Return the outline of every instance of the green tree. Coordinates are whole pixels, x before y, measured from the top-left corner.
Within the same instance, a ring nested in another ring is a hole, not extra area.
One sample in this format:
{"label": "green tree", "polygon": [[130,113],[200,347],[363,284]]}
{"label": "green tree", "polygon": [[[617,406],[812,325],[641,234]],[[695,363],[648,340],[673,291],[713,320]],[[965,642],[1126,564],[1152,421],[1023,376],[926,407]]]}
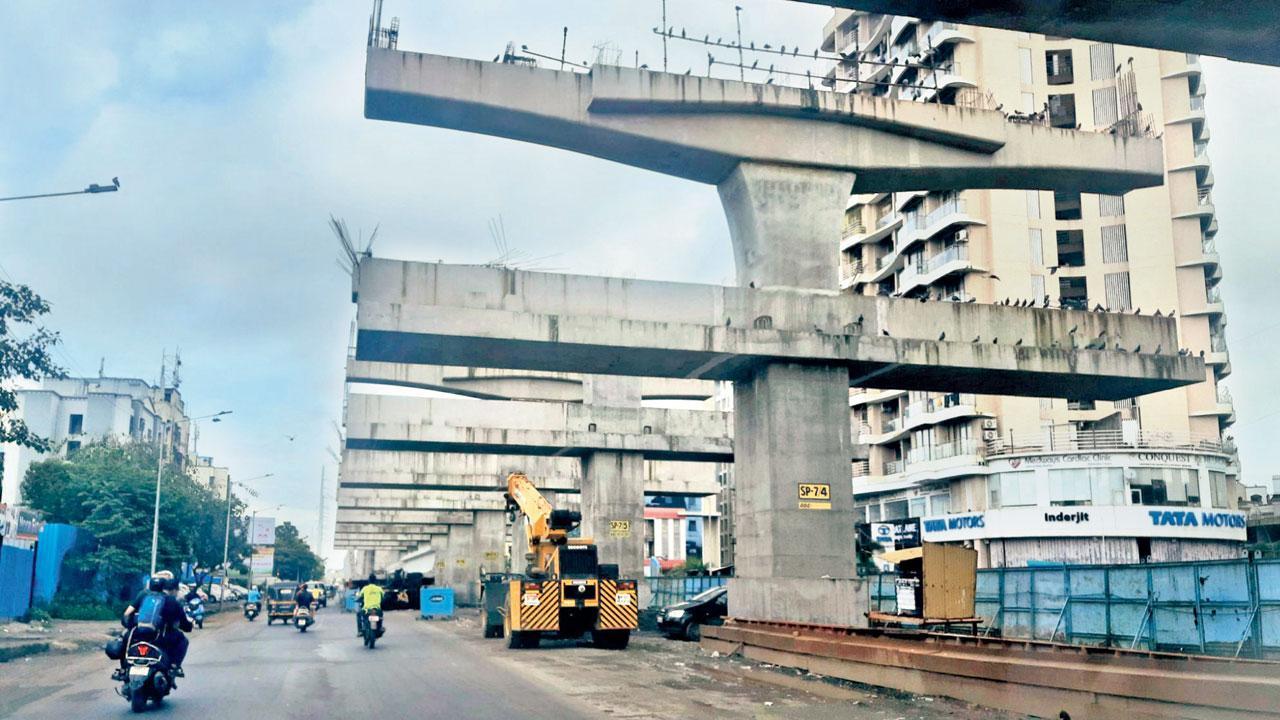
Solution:
{"label": "green tree", "polygon": [[[108,440],[84,446],[67,460],[52,459],[31,465],[22,485],[25,502],[43,513],[47,521],[71,524],[90,532],[96,541],[92,551],[69,559],[74,568],[99,577],[114,596],[126,595],[140,574],[149,571],[157,456],[157,447],[138,443],[122,444]],[[161,509],[157,553],[158,566],[176,571],[184,561],[208,567],[221,563],[226,519],[226,500],[193,480],[177,466],[170,463],[162,471]],[[238,561],[245,555],[244,534],[232,532],[230,558]],[[243,523],[243,505],[232,498],[232,523]]]}
{"label": "green tree", "polygon": [[11,415],[17,408],[17,395],[7,381],[16,378],[31,380],[61,376],[64,372],[51,360],[50,351],[59,340],[58,334],[34,325],[39,317],[49,313],[50,305],[26,286],[0,281],[0,443],[14,443],[46,453],[50,448],[48,440],[33,434],[22,420]]}
{"label": "green tree", "polygon": [[303,581],[320,578],[323,574],[323,563],[304,540],[302,540],[296,527],[288,521],[276,528],[274,552],[274,574],[281,579]]}

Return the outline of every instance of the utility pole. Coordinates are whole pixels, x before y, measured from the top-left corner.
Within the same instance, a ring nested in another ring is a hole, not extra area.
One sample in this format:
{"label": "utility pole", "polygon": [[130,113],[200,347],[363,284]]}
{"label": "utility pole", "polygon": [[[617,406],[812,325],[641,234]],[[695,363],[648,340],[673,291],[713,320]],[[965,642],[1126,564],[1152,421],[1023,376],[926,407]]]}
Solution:
{"label": "utility pole", "polygon": [[742,40],[741,17],[742,7],[735,5],[735,16],[737,28],[737,43],[739,59],[740,80],[745,81],[745,73],[744,58],[742,46]]}
{"label": "utility pole", "polygon": [[[164,433],[169,426],[166,420],[157,433],[159,441],[156,479],[154,497],[153,528],[151,547],[150,572],[153,577],[156,572],[158,545],[158,530],[160,503],[161,482],[164,460]],[[162,357],[162,364],[159,390],[163,398],[167,357]]]}
{"label": "utility pole", "polygon": [[662,33],[663,55],[663,71],[668,72],[668,31],[666,9],[666,0],[661,0],[662,16],[662,23],[661,27]]}
{"label": "utility pole", "polygon": [[321,471],[320,494],[319,505],[318,544],[317,549],[319,553],[323,553],[324,545],[325,520],[326,508],[326,469],[322,464]]}

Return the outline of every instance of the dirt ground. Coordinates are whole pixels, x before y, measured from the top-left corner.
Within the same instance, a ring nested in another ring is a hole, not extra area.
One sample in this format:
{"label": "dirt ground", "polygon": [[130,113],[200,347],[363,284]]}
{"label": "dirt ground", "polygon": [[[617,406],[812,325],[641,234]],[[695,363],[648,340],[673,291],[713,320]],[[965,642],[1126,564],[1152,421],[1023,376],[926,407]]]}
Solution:
{"label": "dirt ground", "polygon": [[502,640],[483,640],[477,612],[465,609],[453,621],[432,621],[516,671],[536,676],[540,681],[598,709],[603,718],[848,718],[858,720],[1005,720],[1024,717],[938,697],[925,697],[863,686],[733,657],[722,657],[704,653],[696,643],[672,641],[652,632],[634,634],[629,649],[621,652],[598,650],[578,641],[545,642],[536,650],[508,650]]}

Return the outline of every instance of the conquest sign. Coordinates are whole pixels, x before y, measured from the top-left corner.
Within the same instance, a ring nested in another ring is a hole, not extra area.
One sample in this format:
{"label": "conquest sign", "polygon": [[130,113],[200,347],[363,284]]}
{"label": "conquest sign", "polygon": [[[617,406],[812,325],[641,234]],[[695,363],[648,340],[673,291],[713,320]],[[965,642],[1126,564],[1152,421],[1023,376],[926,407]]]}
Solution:
{"label": "conquest sign", "polygon": [[1185,507],[1119,506],[1074,506],[1070,507],[1030,507],[1010,508],[921,518],[923,540],[933,542],[1004,538],[1058,537],[1152,537],[1244,541],[1246,537],[1245,514],[1240,511]]}

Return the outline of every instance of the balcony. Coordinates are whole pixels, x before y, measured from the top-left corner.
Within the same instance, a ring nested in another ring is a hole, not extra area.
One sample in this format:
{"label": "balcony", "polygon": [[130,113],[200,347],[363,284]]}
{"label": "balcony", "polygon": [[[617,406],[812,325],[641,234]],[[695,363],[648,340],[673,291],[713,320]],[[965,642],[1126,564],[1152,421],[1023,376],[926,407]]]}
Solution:
{"label": "balcony", "polygon": [[860,478],[869,477],[871,474],[869,461],[863,460],[852,461],[852,478]]}
{"label": "balcony", "polygon": [[971,271],[975,268],[969,258],[969,246],[965,244],[955,244],[929,258],[914,264],[908,263],[899,277],[898,284],[899,292],[906,295],[919,288],[929,286],[954,273]]}
{"label": "balcony", "polygon": [[904,412],[905,424],[903,429],[912,430],[961,418],[987,416],[977,409],[977,398],[974,394],[960,393],[950,393],[939,397],[931,398],[907,405]]}
{"label": "balcony", "polygon": [[907,394],[907,390],[891,389],[871,389],[861,388],[852,392],[850,396],[850,406],[853,407],[869,403],[878,403],[892,400]]}
{"label": "balcony", "polygon": [[981,457],[981,445],[977,440],[960,440],[914,448],[908,451],[906,466],[914,470],[918,466],[959,457]]}
{"label": "balcony", "polygon": [[958,62],[949,61],[931,69],[922,70],[917,81],[911,85],[900,87],[898,95],[898,99],[918,102],[931,102],[943,91],[954,88],[977,88],[977,82],[964,75],[964,67]]}
{"label": "balcony", "polygon": [[914,33],[914,29],[919,23],[918,18],[894,15],[890,22],[890,44],[897,44],[905,32],[909,29]]}
{"label": "balcony", "polygon": [[926,34],[924,43],[926,50],[937,49],[949,43],[974,42],[973,38],[966,29],[953,22],[934,22]]}
{"label": "balcony", "polygon": [[1211,333],[1210,338],[1209,349],[1205,357],[1205,362],[1214,368],[1216,377],[1222,379],[1229,375],[1231,371],[1230,360],[1225,337],[1218,333]]}
{"label": "balcony", "polygon": [[902,216],[895,212],[887,212],[876,220],[874,228],[868,231],[860,220],[846,225],[850,232],[842,237],[841,250],[847,250],[855,246],[862,244],[878,242],[889,236],[892,232],[901,227]]}
{"label": "balcony", "polygon": [[1211,417],[1216,416],[1222,425],[1232,425],[1235,421],[1235,416],[1233,400],[1229,391],[1225,386],[1219,385],[1214,403],[1211,407],[1204,409],[1193,409],[1190,415],[1194,417]]}
{"label": "balcony", "polygon": [[1184,260],[1177,263],[1178,267],[1206,266],[1211,268],[1210,273],[1215,272],[1220,266],[1220,259],[1216,247],[1216,241],[1214,236],[1206,235],[1202,235],[1201,249],[1199,254]]}
{"label": "balcony", "polygon": [[882,468],[882,474],[888,476],[902,473],[906,467],[902,460],[895,460],[883,463]]}
{"label": "balcony", "polygon": [[863,271],[863,263],[859,260],[853,262],[841,261],[839,271],[839,278],[842,289],[851,287],[856,283],[856,279]]}
{"label": "balcony", "polygon": [[1215,215],[1216,211],[1212,195],[1212,189],[1208,187],[1198,187],[1195,206],[1179,213],[1174,217],[1181,218],[1187,218],[1198,217],[1202,219],[1211,218]]}
{"label": "balcony", "polygon": [[1005,437],[989,441],[986,446],[987,459],[1012,455],[1075,452],[1143,450],[1174,450],[1208,452],[1226,455],[1230,454],[1217,434],[1206,435],[1143,430],[1128,432],[1121,430],[1078,431],[1069,427],[1061,427],[1048,431],[1036,431],[1024,433],[1009,432]]}
{"label": "balcony", "polygon": [[1172,117],[1167,121],[1171,124],[1184,123],[1190,122],[1195,123],[1203,123],[1206,118],[1204,103],[1204,97],[1191,95],[1189,99],[1188,109],[1186,111],[1174,110],[1171,114]]}
{"label": "balcony", "polygon": [[1184,64],[1171,69],[1162,76],[1165,78],[1185,77],[1191,75],[1198,75],[1202,73],[1202,68],[1200,56],[1194,53],[1185,53],[1184,58]]}

